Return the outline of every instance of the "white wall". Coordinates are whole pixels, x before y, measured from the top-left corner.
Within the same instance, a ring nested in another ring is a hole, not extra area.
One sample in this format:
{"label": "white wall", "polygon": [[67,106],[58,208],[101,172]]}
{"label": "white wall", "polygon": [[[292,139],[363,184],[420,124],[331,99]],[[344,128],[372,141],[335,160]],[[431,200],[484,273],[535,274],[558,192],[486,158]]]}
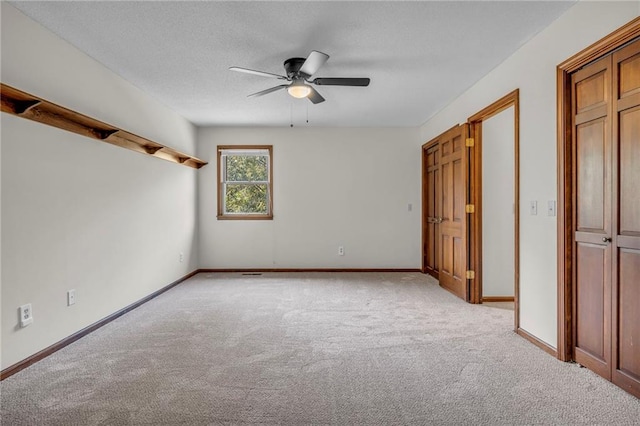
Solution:
{"label": "white wall", "polygon": [[511,107],[482,122],[482,279],[482,296],[513,296],[515,287],[514,248],[514,238],[515,223],[514,209],[515,131],[515,108]]}
{"label": "white wall", "polygon": [[[7,367],[145,296],[196,269],[196,170],[133,152],[3,113],[1,117],[1,142],[2,298],[2,369]],[[17,11],[9,4],[2,2],[2,82],[188,153],[195,152],[195,129],[191,124]],[[19,329],[17,307],[32,302],[35,322],[25,328]],[[75,288],[77,301],[74,306],[66,307],[66,292]],[[179,262],[179,252],[184,252],[184,262]]]}
{"label": "white wall", "polygon": [[[420,268],[420,191],[421,169],[420,150],[416,149],[419,129],[341,129],[295,128],[204,128],[199,130],[198,156],[211,164],[199,173],[200,242],[200,267],[205,268]],[[274,146],[274,219],[270,221],[216,221],[216,146],[225,144],[270,144]],[[338,256],[338,245],[345,246],[345,256]],[[412,211],[408,211],[409,202],[413,205]]]}
{"label": "white wall", "polygon": [[580,2],[526,44],[514,54],[448,106],[426,122],[421,128],[421,142],[428,141],[456,123],[464,122],[473,114],[516,88],[520,88],[520,156],[521,160],[520,197],[520,241],[521,245],[520,260],[520,324],[523,329],[555,347],[557,343],[556,217],[547,217],[544,209],[536,216],[529,216],[528,204],[532,200],[536,200],[545,207],[548,200],[555,200],[557,191],[556,162],[556,65],[638,16],[640,10],[638,2],[608,2]]}

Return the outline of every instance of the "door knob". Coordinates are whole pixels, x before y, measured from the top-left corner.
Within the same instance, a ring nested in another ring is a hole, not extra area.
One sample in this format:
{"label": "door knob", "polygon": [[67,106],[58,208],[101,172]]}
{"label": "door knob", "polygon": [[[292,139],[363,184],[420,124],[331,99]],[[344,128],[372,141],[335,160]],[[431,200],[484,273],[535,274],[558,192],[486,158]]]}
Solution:
{"label": "door knob", "polygon": [[612,238],[608,237],[603,237],[602,240],[603,242],[607,243],[612,241]]}
{"label": "door knob", "polygon": [[442,217],[438,217],[437,220],[437,222],[438,224],[443,222],[443,218]]}

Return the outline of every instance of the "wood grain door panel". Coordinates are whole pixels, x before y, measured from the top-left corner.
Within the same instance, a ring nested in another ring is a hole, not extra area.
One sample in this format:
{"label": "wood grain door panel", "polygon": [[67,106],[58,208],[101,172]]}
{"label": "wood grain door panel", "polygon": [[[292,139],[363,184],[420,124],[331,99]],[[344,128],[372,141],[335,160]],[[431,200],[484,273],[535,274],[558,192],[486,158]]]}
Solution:
{"label": "wood grain door panel", "polygon": [[577,265],[576,280],[579,284],[575,290],[576,301],[575,318],[576,324],[575,361],[588,367],[605,378],[611,378],[609,363],[611,348],[610,321],[611,315],[610,311],[611,301],[610,276],[609,248],[604,245],[578,243],[576,247],[576,255]]}
{"label": "wood grain door panel", "polygon": [[612,382],[640,398],[640,39],[612,54],[613,78],[612,99],[613,131],[616,147],[614,151],[613,172],[617,178],[613,196],[614,219],[613,224],[614,234],[613,244],[615,248],[614,254],[613,285]]}
{"label": "wood grain door panel", "polygon": [[607,169],[610,159],[607,133],[609,130],[606,116],[592,121],[577,125],[576,132],[576,192],[577,198],[576,225],[577,231],[587,231],[598,232],[602,234],[608,232],[607,226],[610,222],[608,204],[604,200],[610,196],[609,188],[610,184],[607,179]]}
{"label": "wood grain door panel", "polygon": [[616,369],[631,379],[640,381],[640,323],[639,319],[640,283],[640,250],[621,249],[618,256],[619,267],[618,284],[618,292],[619,302],[617,307],[618,311],[617,331],[618,343],[617,357],[615,365]]}
{"label": "wood grain door panel", "polygon": [[614,60],[619,70],[617,74],[618,79],[617,88],[617,92],[618,100],[639,93],[640,93],[640,55],[637,54],[638,47],[637,42],[623,49],[618,53],[616,53]]}
{"label": "wood grain door panel", "polygon": [[640,196],[638,196],[640,189],[640,105],[620,112],[618,121],[619,133],[619,180],[619,235],[640,236]]}
{"label": "wood grain door panel", "polygon": [[468,189],[468,157],[465,142],[468,130],[466,124],[451,129],[442,136],[440,145],[441,149],[440,166],[442,185],[441,199],[442,219],[440,229],[442,257],[440,267],[440,285],[465,300],[469,300],[469,291],[466,278],[467,258],[467,219],[465,211]]}
{"label": "wood grain door panel", "polygon": [[424,188],[425,206],[424,206],[426,217],[426,226],[424,238],[423,259],[423,271],[439,279],[441,251],[439,218],[441,217],[441,208],[440,201],[441,197],[440,156],[440,144],[437,142],[424,151],[423,167],[425,176],[423,184]]}
{"label": "wood grain door panel", "polygon": [[573,351],[575,360],[605,378],[611,379],[611,352],[612,338],[611,333],[612,249],[609,240],[611,236],[612,182],[612,160],[610,103],[611,99],[611,58],[590,65],[572,75],[573,145],[574,246],[573,251],[574,272],[573,323],[574,334]]}
{"label": "wood grain door panel", "polygon": [[590,110],[601,107],[606,107],[610,100],[610,58],[604,58],[591,64],[576,72],[572,76],[572,80],[574,89],[572,92],[574,114],[578,116]]}

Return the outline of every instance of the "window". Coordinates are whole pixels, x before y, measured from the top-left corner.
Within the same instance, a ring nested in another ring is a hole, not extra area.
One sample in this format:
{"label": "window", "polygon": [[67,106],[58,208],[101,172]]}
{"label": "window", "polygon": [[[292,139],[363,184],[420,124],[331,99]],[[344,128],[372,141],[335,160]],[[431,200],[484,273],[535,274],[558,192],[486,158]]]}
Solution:
{"label": "window", "polygon": [[272,219],[272,146],[218,146],[217,150],[218,156],[218,219]]}

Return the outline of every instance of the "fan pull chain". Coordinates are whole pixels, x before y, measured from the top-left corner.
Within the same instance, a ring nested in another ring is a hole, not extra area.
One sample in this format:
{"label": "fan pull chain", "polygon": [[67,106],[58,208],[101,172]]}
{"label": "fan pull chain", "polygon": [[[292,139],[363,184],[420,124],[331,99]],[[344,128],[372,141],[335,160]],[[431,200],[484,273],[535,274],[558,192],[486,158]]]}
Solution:
{"label": "fan pull chain", "polygon": [[290,127],[293,128],[293,100],[290,100]]}
{"label": "fan pull chain", "polygon": [[309,106],[307,102],[306,104],[306,122],[308,125],[309,121]]}

